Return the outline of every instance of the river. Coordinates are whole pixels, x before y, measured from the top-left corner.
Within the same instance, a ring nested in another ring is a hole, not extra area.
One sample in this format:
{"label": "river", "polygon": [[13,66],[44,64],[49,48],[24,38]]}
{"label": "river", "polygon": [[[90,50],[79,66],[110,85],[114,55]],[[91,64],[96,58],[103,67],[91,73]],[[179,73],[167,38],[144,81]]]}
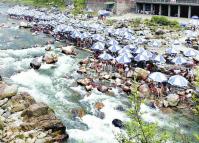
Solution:
{"label": "river", "polygon": [[[61,54],[59,46],[65,44],[60,42],[56,42],[53,49],[59,56],[58,62],[53,65],[42,64],[41,68],[37,71],[30,69],[29,65],[33,58],[37,57],[41,59],[45,52],[45,48],[44,46],[48,40],[52,40],[52,38],[41,33],[35,37],[28,29],[19,29],[18,26],[19,21],[8,18],[6,12],[9,7],[7,4],[0,4],[1,13],[0,16],[0,24],[4,24],[9,27],[0,28],[0,73],[5,81],[19,85],[19,91],[27,91],[39,102],[43,102],[45,103],[54,110],[58,118],[60,118],[66,127],[70,137],[68,143],[77,143],[81,142],[88,143],[116,143],[115,134],[121,130],[112,125],[112,120],[116,118],[127,122],[128,118],[124,112],[115,109],[120,105],[127,109],[128,109],[128,97],[124,94],[120,94],[120,89],[114,89],[116,96],[108,96],[94,89],[89,96],[83,87],[76,85],[76,80],[81,77],[77,72],[79,61],[89,56],[91,54],[81,50],[77,50],[78,54],[76,57],[67,56],[63,54]],[[144,112],[143,116],[144,120],[158,122],[160,126],[169,128],[171,131],[175,130],[186,133],[191,134],[194,132],[199,132],[198,121],[192,117],[188,118],[188,116],[179,112],[171,115],[164,114],[157,110],[151,109],[143,104],[142,109]],[[101,119],[96,116],[97,112],[94,107],[96,102],[101,102],[106,106],[100,111],[104,113],[105,118]],[[74,117],[71,113],[71,109],[79,109],[79,108],[85,111],[86,115],[81,118]],[[32,47],[37,44],[39,46]]]}

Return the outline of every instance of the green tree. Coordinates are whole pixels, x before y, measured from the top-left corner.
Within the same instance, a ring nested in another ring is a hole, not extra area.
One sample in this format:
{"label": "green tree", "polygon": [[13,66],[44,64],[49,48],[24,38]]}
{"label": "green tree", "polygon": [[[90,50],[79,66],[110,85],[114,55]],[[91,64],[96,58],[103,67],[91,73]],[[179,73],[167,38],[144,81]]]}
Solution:
{"label": "green tree", "polygon": [[118,141],[121,143],[166,143],[169,137],[167,132],[163,131],[161,131],[162,133],[158,133],[160,132],[160,130],[157,125],[158,124],[151,123],[147,123],[142,120],[141,115],[140,108],[143,101],[139,94],[138,90],[138,83],[134,82],[132,89],[132,94],[130,97],[130,101],[132,104],[132,108],[129,110],[128,115],[131,119],[131,121],[127,122],[125,126],[126,131],[127,135],[119,135],[118,137]]}

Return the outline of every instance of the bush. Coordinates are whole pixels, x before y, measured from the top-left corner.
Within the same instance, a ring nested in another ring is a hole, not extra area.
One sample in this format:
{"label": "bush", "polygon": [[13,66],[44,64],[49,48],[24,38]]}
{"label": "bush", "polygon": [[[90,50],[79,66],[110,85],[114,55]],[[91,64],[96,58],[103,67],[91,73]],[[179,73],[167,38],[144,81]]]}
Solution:
{"label": "bush", "polygon": [[74,6],[73,13],[74,15],[81,14],[82,14],[84,9],[85,9],[86,5],[86,0],[73,0]]}
{"label": "bush", "polygon": [[166,17],[162,16],[153,16],[150,21],[153,23],[157,24],[161,26],[168,26],[176,28],[180,28],[180,25],[178,21],[174,20],[170,20]]}

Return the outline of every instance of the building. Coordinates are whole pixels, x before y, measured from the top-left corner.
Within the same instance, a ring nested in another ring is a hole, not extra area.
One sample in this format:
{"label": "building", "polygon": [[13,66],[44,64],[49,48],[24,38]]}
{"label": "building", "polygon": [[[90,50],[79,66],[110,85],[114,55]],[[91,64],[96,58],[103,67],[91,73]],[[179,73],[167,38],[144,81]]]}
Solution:
{"label": "building", "polygon": [[171,16],[176,17],[180,17],[189,18],[193,16],[199,16],[199,0],[87,0],[87,7],[93,9],[93,10],[97,10],[104,9],[112,11],[117,14],[121,14],[130,12],[143,13],[156,15]]}
{"label": "building", "polygon": [[87,8],[97,11],[103,9],[110,11],[111,11],[117,14],[121,14],[130,12],[135,11],[135,5],[133,4],[136,4],[131,1],[133,0],[87,0]]}
{"label": "building", "polygon": [[190,18],[193,16],[199,16],[199,0],[135,0],[136,6],[136,12],[149,13],[157,15],[169,16],[180,17]]}

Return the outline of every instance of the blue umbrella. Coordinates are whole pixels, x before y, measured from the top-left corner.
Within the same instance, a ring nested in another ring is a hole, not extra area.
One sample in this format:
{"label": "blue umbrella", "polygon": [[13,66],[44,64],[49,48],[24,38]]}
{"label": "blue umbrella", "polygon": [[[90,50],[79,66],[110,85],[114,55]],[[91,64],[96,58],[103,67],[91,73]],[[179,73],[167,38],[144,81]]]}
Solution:
{"label": "blue umbrella", "polygon": [[111,52],[117,53],[116,52],[122,49],[121,48],[119,45],[118,45],[113,45],[108,48]]}
{"label": "blue umbrella", "polygon": [[182,76],[178,75],[173,75],[175,76],[171,76],[168,81],[168,83],[174,86],[181,87],[187,87],[188,85],[188,80]]}
{"label": "blue umbrella", "polygon": [[133,59],[138,62],[141,61],[148,61],[149,59],[146,55],[140,54],[139,54]]}
{"label": "blue umbrella", "polygon": [[94,44],[91,48],[93,50],[97,50],[101,51],[104,50],[105,46],[105,44],[101,42],[98,42]]}
{"label": "blue umbrella", "polygon": [[139,38],[135,40],[135,43],[139,44],[143,44],[145,41],[145,39]]}
{"label": "blue umbrella", "polygon": [[173,63],[177,65],[181,65],[187,63],[187,60],[185,58],[178,56],[180,57],[177,57],[172,60],[172,64]]}
{"label": "blue umbrella", "polygon": [[155,73],[151,73],[149,76],[150,79],[156,82],[163,82],[167,81],[167,78],[165,74],[158,72],[153,72]]}
{"label": "blue umbrella", "polygon": [[116,60],[117,62],[123,64],[127,64],[131,62],[131,59],[124,55],[121,55],[117,57]]}
{"label": "blue umbrella", "polygon": [[104,54],[99,55],[99,58],[103,60],[110,60],[114,59],[111,55],[105,52],[102,53]]}
{"label": "blue umbrella", "polygon": [[165,63],[166,62],[165,58],[161,55],[156,55],[154,56],[151,58],[153,62],[154,61],[158,63]]}
{"label": "blue umbrella", "polygon": [[145,51],[145,49],[141,47],[139,47],[135,49],[134,48],[133,53],[138,54],[139,54]]}

